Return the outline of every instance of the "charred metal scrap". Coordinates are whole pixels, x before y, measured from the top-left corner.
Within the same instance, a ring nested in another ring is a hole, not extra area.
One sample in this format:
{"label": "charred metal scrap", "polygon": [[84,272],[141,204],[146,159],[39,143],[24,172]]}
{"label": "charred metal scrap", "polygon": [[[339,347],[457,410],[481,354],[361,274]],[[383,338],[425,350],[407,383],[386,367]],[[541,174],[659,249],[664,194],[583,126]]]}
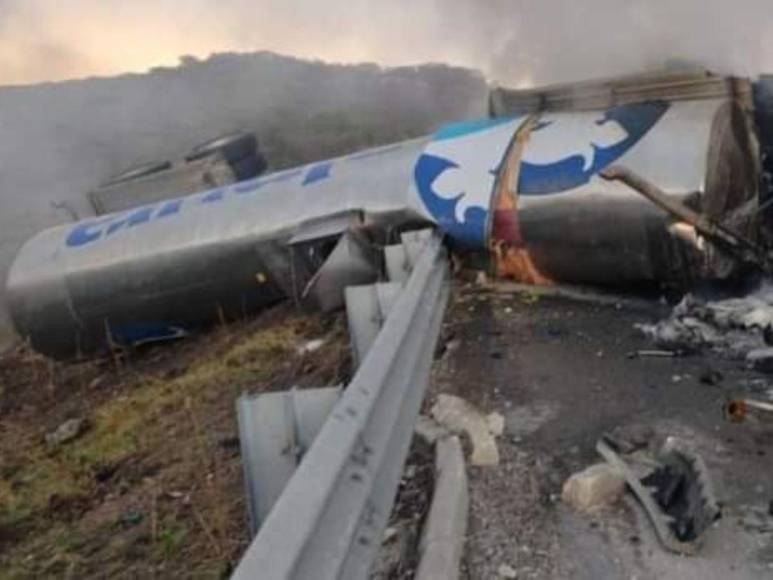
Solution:
{"label": "charred metal scrap", "polygon": [[596,449],[605,460],[622,473],[629,487],[646,512],[662,545],[672,552],[685,555],[694,555],[701,546],[703,535],[715,521],[721,518],[721,511],[705,463],[683,442],[670,436],[655,457],[654,466],[649,469],[644,477],[640,477],[622,456],[614,438],[605,435],[597,444]]}
{"label": "charred metal scrap", "polygon": [[576,99],[573,106],[557,107],[549,92],[526,107],[501,105],[491,118],[449,125],[426,137],[270,174],[212,190],[49,229],[35,236],[21,248],[6,280],[10,311],[18,332],[43,354],[64,358],[111,347],[180,336],[214,320],[237,318],[286,296],[327,309],[342,305],[344,285],[375,282],[382,270],[373,250],[402,231],[433,225],[445,234],[448,245],[459,255],[491,263],[497,274],[522,282],[548,284],[555,281],[612,285],[645,282],[665,282],[685,286],[698,279],[728,278],[738,270],[739,261],[703,235],[707,233],[621,183],[604,179],[599,175],[615,163],[657,184],[662,194],[755,244],[760,156],[749,115],[748,93],[722,79],[698,75],[690,80],[668,78],[655,86],[650,78],[627,84],[627,93],[612,87],[614,99]]}

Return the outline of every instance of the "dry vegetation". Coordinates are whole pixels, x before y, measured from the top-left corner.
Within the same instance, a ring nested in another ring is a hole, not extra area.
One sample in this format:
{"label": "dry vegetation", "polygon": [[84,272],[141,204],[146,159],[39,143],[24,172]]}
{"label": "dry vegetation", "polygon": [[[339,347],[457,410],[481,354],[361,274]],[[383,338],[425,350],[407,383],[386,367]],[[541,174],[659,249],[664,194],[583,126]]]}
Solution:
{"label": "dry vegetation", "polygon": [[[281,305],[255,320],[221,328],[192,340],[135,353],[127,359],[70,364],[53,363],[22,348],[0,359],[0,578],[42,577],[220,577],[229,573],[248,542],[244,496],[234,402],[239,393],[341,383],[348,372],[348,348],[345,330],[340,318],[302,316]],[[80,437],[55,449],[46,444],[45,435],[72,417],[85,417],[88,427]],[[323,348],[303,355],[298,349],[306,340],[325,337]]]}

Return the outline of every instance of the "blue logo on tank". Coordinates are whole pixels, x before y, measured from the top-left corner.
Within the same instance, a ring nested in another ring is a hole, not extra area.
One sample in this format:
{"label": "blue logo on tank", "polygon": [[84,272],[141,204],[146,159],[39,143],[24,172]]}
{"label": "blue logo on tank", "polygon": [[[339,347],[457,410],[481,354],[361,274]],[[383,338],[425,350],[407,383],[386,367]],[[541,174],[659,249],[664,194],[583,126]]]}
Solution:
{"label": "blue logo on tank", "polygon": [[[438,132],[417,161],[414,172],[416,186],[422,201],[443,231],[456,241],[468,246],[483,247],[486,242],[486,230],[494,187],[499,168],[515,133],[523,122],[522,118],[486,119],[481,121],[451,125]],[[596,174],[624,155],[653,128],[669,108],[668,102],[655,102],[624,105],[599,113],[582,113],[546,116],[530,134],[520,165],[518,192],[523,195],[543,195],[570,190],[585,184]]]}
{"label": "blue logo on tank", "polygon": [[660,101],[618,106],[596,116],[586,113],[569,116],[556,116],[553,120],[549,116],[532,131],[525,149],[520,168],[518,190],[521,195],[542,195],[567,191],[585,185],[595,175],[619,159],[643,138],[662,117],[669,108],[668,103]]}
{"label": "blue logo on tank", "polygon": [[524,119],[505,118],[455,124],[444,128],[437,132],[418,159],[414,169],[414,179],[420,198],[441,229],[456,242],[469,247],[484,247],[486,242],[486,231],[491,200],[499,167],[516,131]]}

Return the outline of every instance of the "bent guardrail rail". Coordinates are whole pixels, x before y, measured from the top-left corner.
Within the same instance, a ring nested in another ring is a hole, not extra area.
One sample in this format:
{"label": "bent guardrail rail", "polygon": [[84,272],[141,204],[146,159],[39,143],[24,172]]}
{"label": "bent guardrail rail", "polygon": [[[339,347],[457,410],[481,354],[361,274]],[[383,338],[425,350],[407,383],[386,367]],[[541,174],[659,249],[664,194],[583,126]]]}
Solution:
{"label": "bent guardrail rail", "polygon": [[234,579],[361,579],[367,577],[381,542],[382,532],[388,520],[422,400],[428,383],[433,356],[448,295],[448,266],[445,251],[438,236],[431,235],[414,265],[413,271],[391,306],[383,325],[350,383],[271,511],[234,573]]}

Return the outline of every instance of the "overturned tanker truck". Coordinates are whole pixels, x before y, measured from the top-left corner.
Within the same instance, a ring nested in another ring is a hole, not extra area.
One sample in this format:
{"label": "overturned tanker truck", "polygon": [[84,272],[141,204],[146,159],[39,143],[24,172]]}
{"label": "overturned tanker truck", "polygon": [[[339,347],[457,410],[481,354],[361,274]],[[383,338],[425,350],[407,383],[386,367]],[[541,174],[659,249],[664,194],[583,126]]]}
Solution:
{"label": "overturned tanker truck", "polygon": [[342,305],[344,285],[372,283],[382,272],[375,249],[403,231],[433,225],[443,232],[450,248],[465,259],[487,263],[496,274],[531,283],[573,282],[612,285],[653,282],[687,285],[698,279],[728,278],[737,268],[738,261],[720,251],[694,227],[621,182],[602,179],[602,171],[620,164],[657,185],[665,196],[703,218],[722,224],[747,240],[755,240],[760,200],[760,153],[754,121],[753,85],[748,81],[695,73],[637,77],[525,92],[494,90],[490,118],[447,126],[426,137],[271,174],[231,185],[42,231],[23,246],[9,272],[7,284],[10,311],[17,330],[39,352],[62,359],[104,349],[181,336],[209,323],[240,317],[285,297],[328,310]]}

